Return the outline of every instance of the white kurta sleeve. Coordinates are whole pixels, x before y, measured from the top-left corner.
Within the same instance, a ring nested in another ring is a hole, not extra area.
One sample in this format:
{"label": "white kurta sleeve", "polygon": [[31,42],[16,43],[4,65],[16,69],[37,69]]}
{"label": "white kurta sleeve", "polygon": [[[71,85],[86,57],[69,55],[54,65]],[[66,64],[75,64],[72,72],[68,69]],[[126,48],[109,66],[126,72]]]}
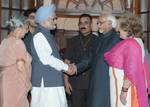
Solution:
{"label": "white kurta sleeve", "polygon": [[47,40],[42,33],[38,33],[33,37],[33,41],[35,49],[40,60],[44,65],[48,65],[59,71],[64,70],[62,71],[67,71],[68,69],[68,65],[66,64],[61,60],[52,55],[52,51],[53,51],[50,45]]}

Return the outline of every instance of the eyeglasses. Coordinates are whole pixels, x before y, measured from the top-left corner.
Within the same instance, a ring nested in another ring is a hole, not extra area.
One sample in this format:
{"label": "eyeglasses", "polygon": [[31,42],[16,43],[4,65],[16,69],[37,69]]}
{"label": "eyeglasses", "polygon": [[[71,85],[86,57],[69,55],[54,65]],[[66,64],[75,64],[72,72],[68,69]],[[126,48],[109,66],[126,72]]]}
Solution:
{"label": "eyeglasses", "polygon": [[97,24],[98,26],[100,24],[101,25],[105,23],[106,22],[108,21],[98,21]]}
{"label": "eyeglasses", "polygon": [[49,20],[56,21],[57,19],[57,17],[49,17]]}

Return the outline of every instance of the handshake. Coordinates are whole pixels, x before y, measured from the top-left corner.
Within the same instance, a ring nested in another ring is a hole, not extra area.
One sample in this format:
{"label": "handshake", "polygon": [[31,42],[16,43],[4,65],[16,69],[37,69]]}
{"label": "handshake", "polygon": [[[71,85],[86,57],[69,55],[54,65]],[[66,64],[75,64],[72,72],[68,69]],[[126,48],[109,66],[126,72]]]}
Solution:
{"label": "handshake", "polygon": [[65,59],[64,61],[67,65],[68,63],[68,70],[64,72],[67,73],[65,74],[72,75],[77,74],[77,68],[75,64],[73,62],[72,65],[68,59]]}

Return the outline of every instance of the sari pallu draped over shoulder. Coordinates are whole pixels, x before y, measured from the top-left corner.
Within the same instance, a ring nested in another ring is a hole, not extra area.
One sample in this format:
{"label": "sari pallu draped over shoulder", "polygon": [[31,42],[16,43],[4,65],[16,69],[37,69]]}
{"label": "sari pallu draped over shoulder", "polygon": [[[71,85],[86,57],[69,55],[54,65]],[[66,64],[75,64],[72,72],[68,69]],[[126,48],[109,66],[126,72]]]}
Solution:
{"label": "sari pallu draped over shoulder", "polygon": [[0,69],[1,67],[0,73],[2,73],[4,71],[5,67],[8,67],[16,63],[16,60],[14,50],[13,52],[11,46],[12,46],[11,42],[8,42],[11,40],[7,39],[4,39],[1,44],[0,47]]}
{"label": "sari pallu draped over shoulder", "polygon": [[[124,70],[124,75],[130,80],[132,84],[136,87],[138,100],[139,106],[140,107],[148,107],[148,100],[147,89],[145,81],[144,70],[144,63],[142,63],[142,51],[140,45],[132,38],[128,38],[130,39],[126,39],[120,42],[115,46],[108,52],[104,54],[105,59],[109,65],[110,66]],[[147,76],[147,80],[149,79],[148,75]],[[148,71],[145,72],[148,74]],[[148,86],[150,86],[149,83],[148,84]],[[147,61],[143,61],[146,62],[147,64]],[[147,66],[147,71],[148,69],[148,67]]]}
{"label": "sari pallu draped over shoulder", "polygon": [[27,91],[31,88],[30,78],[31,74],[31,62],[32,58],[31,57],[27,52],[24,44],[22,40],[14,38],[15,37],[8,37],[8,38],[3,40],[0,46],[0,75],[1,75],[6,72],[10,72],[7,70],[6,69],[12,66],[16,65],[18,59],[19,60],[23,60],[25,63],[26,72],[19,71],[19,70],[17,71],[20,76],[19,76],[20,78],[25,84]]}

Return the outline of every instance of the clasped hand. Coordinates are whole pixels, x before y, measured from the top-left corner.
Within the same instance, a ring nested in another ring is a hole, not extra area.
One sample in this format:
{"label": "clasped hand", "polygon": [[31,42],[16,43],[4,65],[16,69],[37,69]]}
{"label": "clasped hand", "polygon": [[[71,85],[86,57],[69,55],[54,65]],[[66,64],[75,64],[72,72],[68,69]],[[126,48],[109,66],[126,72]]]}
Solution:
{"label": "clasped hand", "polygon": [[68,70],[64,73],[67,73],[69,75],[73,75],[77,73],[77,68],[75,64],[74,63],[70,64],[70,61],[66,59],[64,61],[67,65],[68,63]]}

